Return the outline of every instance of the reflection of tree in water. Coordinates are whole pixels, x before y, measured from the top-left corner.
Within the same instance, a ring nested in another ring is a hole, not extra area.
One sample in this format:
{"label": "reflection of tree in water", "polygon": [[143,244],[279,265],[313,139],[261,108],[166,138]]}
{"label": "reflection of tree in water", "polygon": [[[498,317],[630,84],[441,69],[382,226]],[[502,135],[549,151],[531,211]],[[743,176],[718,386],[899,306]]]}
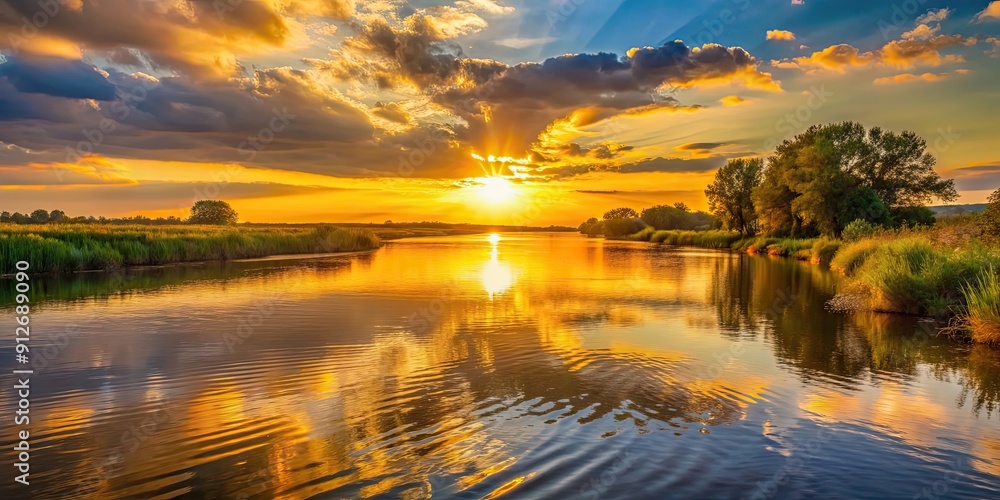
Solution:
{"label": "reflection of tree in water", "polygon": [[708,296],[715,304],[724,335],[764,335],[769,338],[776,355],[798,369],[805,379],[819,378],[843,385],[842,379],[868,380],[873,371],[885,377],[908,378],[918,376],[922,367],[939,380],[955,380],[964,389],[957,405],[969,405],[977,415],[984,409],[990,416],[1000,405],[1000,351],[986,346],[968,347],[936,335],[937,328],[914,317],[871,313],[844,314],[827,311],[825,305],[835,287],[835,277],[823,269],[789,260],[735,255],[729,259],[719,259]]}
{"label": "reflection of tree in water", "polygon": [[1000,410],[1000,351],[993,347],[982,345],[973,345],[969,355],[967,369],[960,373],[959,383],[963,389],[960,399],[959,406],[969,403],[974,413],[978,416],[982,410],[986,409],[987,418],[991,418],[994,412]]}
{"label": "reflection of tree in water", "polygon": [[866,339],[871,345],[871,365],[873,370],[908,376],[917,376],[922,368],[938,380],[955,382],[963,389],[956,402],[959,407],[969,406],[978,417],[984,408],[989,419],[1000,403],[1000,350],[984,345],[964,345],[937,334],[938,326],[934,323],[907,316],[875,313],[857,313],[851,315],[853,325],[858,335]]}
{"label": "reflection of tree in water", "polygon": [[727,258],[718,260],[708,296],[715,303],[724,335],[731,337],[743,335],[754,337],[761,335],[769,339],[778,357],[799,369],[805,378],[834,376],[839,377],[862,378],[868,367],[866,348],[857,337],[843,330],[843,316],[826,311],[824,306],[830,295],[834,280],[828,271],[789,259],[782,259],[734,254]]}

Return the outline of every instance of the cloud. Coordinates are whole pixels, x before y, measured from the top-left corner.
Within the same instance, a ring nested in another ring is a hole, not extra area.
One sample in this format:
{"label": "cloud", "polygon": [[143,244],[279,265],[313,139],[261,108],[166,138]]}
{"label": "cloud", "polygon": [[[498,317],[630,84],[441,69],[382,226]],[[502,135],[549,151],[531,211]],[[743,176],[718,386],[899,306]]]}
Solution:
{"label": "cloud", "polygon": [[[100,101],[109,101],[116,98],[116,88],[106,80],[105,74],[88,64],[82,62],[50,57],[42,57],[30,56],[26,57],[10,56],[5,63],[0,64],[0,80],[8,82],[18,92],[30,94],[40,94],[71,99],[92,99]],[[5,113],[0,110],[0,118]],[[5,99],[0,96],[0,103]]]}
{"label": "cloud", "polygon": [[721,147],[730,145],[733,143],[717,143],[704,142],[700,143],[689,143],[680,145],[674,148],[677,151],[709,151]]}
{"label": "cloud", "polygon": [[[126,57],[130,63],[143,62],[152,68],[182,72],[190,76],[212,77],[237,75],[243,70],[237,58],[283,46],[297,37],[303,37],[300,17],[319,16],[345,21],[354,13],[353,0],[280,0],[235,2],[199,0],[169,2],[124,0],[89,1],[75,8],[63,1],[39,2],[0,0],[0,30],[6,34],[0,38],[0,49],[7,53],[23,51],[68,57],[67,48],[84,49],[93,54],[121,61]],[[36,36],[23,30],[24,20],[40,15],[47,21]],[[41,3],[54,5],[57,10],[53,15],[43,10]],[[133,53],[129,58],[124,51]]]}
{"label": "cloud", "polygon": [[772,65],[783,68],[822,69],[843,72],[852,67],[865,67],[879,65],[893,66],[906,69],[920,65],[935,66],[966,61],[961,55],[944,55],[940,51],[946,48],[958,46],[970,47],[979,42],[976,37],[965,37],[961,35],[939,35],[924,39],[906,39],[891,41],[875,52],[861,52],[856,48],[847,44],[834,45],[805,57],[799,57],[789,60],[773,61]]}
{"label": "cloud", "polygon": [[772,40],[789,41],[796,40],[795,34],[790,31],[780,30],[768,30],[766,34],[766,40]]}
{"label": "cloud", "polygon": [[930,26],[926,24],[921,24],[912,30],[902,34],[902,39],[914,39],[923,40],[930,39],[940,31],[940,25]]}
{"label": "cloud", "polygon": [[696,159],[657,157],[617,163],[603,162],[573,165],[564,165],[548,167],[539,172],[552,179],[571,177],[596,172],[612,172],[625,174],[644,173],[702,173],[714,171],[721,167],[726,161],[725,157],[718,156]]}
{"label": "cloud", "polygon": [[806,57],[798,57],[790,61],[781,61],[774,63],[776,67],[788,68],[792,67],[801,68],[819,68],[837,71],[843,71],[850,67],[857,67],[870,65],[878,60],[878,56],[871,52],[862,53],[856,48],[847,44],[838,44],[816,52]]}
{"label": "cloud", "polygon": [[924,73],[920,75],[917,75],[909,73],[905,73],[889,77],[877,78],[872,82],[876,85],[883,85],[896,84],[917,81],[922,81],[933,82],[942,80],[954,75],[947,73]]}
{"label": "cloud", "polygon": [[497,45],[518,49],[521,49],[537,45],[541,45],[553,42],[558,39],[554,37],[542,37],[538,38],[510,38],[498,40],[494,42]]}
{"label": "cloud", "polygon": [[516,9],[513,7],[499,5],[495,0],[461,0],[456,2],[456,6],[467,9],[471,11],[479,11],[487,14],[500,15],[513,13]]}
{"label": "cloud", "polygon": [[1000,0],[994,0],[982,11],[977,14],[973,19],[974,23],[990,22],[1000,20]]}
{"label": "cloud", "polygon": [[1000,38],[992,37],[986,38],[986,43],[991,44],[993,47],[983,52],[989,56],[995,58],[1000,57]]}
{"label": "cloud", "polygon": [[930,10],[916,19],[916,23],[919,25],[934,22],[940,22],[945,20],[954,12],[948,8],[943,8],[936,10]]}
{"label": "cloud", "polygon": [[718,101],[725,106],[737,106],[747,101],[745,99],[735,95],[730,95],[722,98]]}

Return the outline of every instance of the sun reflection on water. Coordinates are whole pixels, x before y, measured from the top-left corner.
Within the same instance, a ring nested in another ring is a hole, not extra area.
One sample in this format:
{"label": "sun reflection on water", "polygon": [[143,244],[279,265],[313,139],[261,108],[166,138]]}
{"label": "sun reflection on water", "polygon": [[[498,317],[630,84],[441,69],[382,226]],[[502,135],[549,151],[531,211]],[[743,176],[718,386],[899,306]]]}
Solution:
{"label": "sun reflection on water", "polygon": [[499,251],[498,247],[502,237],[496,233],[489,234],[488,240],[491,244],[490,259],[483,267],[481,273],[481,279],[485,290],[488,294],[491,301],[496,295],[502,293],[511,287],[513,283],[513,272],[510,266],[506,263],[499,260]]}

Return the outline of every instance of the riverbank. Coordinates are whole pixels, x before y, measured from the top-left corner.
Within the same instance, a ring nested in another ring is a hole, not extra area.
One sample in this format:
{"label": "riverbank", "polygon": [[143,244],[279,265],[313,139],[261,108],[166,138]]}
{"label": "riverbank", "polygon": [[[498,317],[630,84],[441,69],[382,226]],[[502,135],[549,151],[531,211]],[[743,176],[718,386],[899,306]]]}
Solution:
{"label": "riverbank", "polygon": [[961,336],[978,343],[1000,345],[1000,281],[995,270],[1000,269],[1000,254],[996,246],[983,241],[975,227],[943,225],[919,230],[881,231],[851,242],[825,238],[803,239],[759,237],[747,237],[730,231],[657,231],[649,228],[624,238],[628,240],[719,249],[793,258],[827,266],[844,276],[839,295],[830,303],[833,307],[845,310],[884,312],[928,316],[951,322],[945,333]]}
{"label": "riverbank", "polygon": [[186,262],[219,261],[266,257],[275,255],[355,252],[377,249],[382,245],[379,237],[369,229],[324,226],[305,228],[253,228],[238,226],[207,226],[189,225],[167,226],[129,225],[66,225],[62,224],[28,225],[1,224],[0,229],[0,276],[15,272],[14,264],[19,261],[30,262],[30,273],[48,273],[113,270],[124,267],[161,265]]}

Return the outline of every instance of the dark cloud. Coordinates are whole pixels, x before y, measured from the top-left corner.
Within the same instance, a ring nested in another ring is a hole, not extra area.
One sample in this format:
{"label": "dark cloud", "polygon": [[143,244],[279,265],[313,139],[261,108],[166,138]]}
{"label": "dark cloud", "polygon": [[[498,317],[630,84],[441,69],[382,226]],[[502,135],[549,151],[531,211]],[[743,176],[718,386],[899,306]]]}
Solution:
{"label": "dark cloud", "polygon": [[702,142],[700,143],[689,143],[681,145],[676,147],[675,150],[680,151],[709,151],[721,147],[731,145],[731,143],[722,143]]}
{"label": "dark cloud", "polygon": [[115,86],[107,81],[106,77],[93,66],[80,61],[74,61],[51,57],[24,57],[10,56],[0,67],[0,79],[9,82],[18,92],[30,94],[39,94],[72,99],[93,99],[101,101],[110,101],[116,98]]}
{"label": "dark cloud", "polygon": [[657,157],[622,163],[596,163],[580,165],[569,165],[541,168],[536,173],[552,178],[558,178],[569,177],[594,172],[643,173],[654,172],[677,173],[701,173],[713,171],[721,167],[727,159],[719,157],[692,159]]}
{"label": "dark cloud", "polygon": [[[111,61],[136,63],[140,57],[155,67],[182,71],[189,75],[231,75],[240,70],[236,55],[252,52],[260,46],[282,46],[293,34],[289,19],[296,16],[319,15],[345,20],[353,13],[353,2],[345,0],[308,0],[293,2],[186,0],[173,2],[124,0],[87,0],[79,4],[61,0],[48,2],[0,0],[0,31],[6,34],[0,38],[0,48],[6,52],[31,52],[46,51],[45,45],[36,38],[33,30],[24,30],[25,20],[37,17],[45,20],[41,33],[46,39],[63,41],[84,47],[94,53],[107,55]],[[129,57],[122,49],[129,49],[133,54]]]}

